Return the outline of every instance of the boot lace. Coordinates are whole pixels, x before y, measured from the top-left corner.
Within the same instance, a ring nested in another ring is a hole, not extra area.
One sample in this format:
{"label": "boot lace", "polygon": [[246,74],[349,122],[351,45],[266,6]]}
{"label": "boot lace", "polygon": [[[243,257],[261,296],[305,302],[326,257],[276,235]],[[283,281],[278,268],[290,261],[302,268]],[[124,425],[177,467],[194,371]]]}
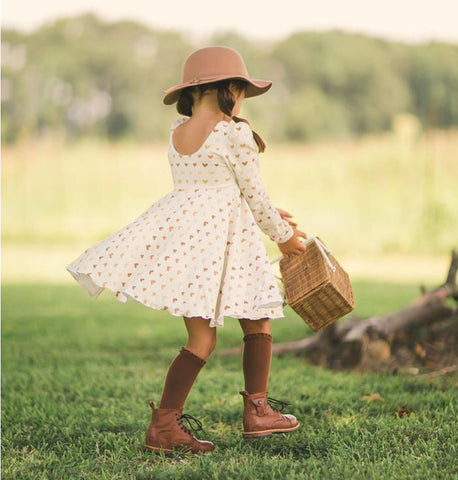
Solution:
{"label": "boot lace", "polygon": [[[196,432],[203,430],[202,423],[200,420],[189,414],[183,414],[178,418],[178,422],[180,426],[180,428],[190,435],[192,435],[191,431]],[[184,419],[187,422],[188,428],[183,422]]]}
{"label": "boot lace", "polygon": [[271,397],[267,397],[267,401],[270,406],[276,411],[282,411],[284,407],[292,405],[292,404],[287,402],[275,399]]}

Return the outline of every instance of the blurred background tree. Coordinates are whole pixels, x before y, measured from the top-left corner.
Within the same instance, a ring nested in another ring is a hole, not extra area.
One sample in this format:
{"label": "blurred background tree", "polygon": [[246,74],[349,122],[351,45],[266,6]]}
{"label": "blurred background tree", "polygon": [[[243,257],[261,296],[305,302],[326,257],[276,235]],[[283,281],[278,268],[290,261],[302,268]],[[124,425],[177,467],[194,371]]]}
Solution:
{"label": "blurred background tree", "polygon": [[[163,91],[180,81],[182,61],[196,48],[181,32],[153,30],[135,21],[104,22],[92,13],[60,19],[28,34],[2,29],[2,141],[7,143],[51,133],[70,139],[89,136],[114,140],[127,138],[137,141],[166,141],[168,133],[166,126],[177,114],[175,107],[169,108],[162,104]],[[445,128],[458,125],[458,45],[435,42],[418,45],[409,45],[337,30],[322,32],[297,32],[280,41],[268,42],[248,39],[232,31],[224,31],[214,35],[207,43],[231,46],[243,54],[252,77],[272,79],[273,86],[262,102],[246,102],[244,112],[269,139],[281,141],[311,141],[319,139],[353,137],[366,133],[388,131],[396,115],[406,113],[417,116],[423,128]]]}

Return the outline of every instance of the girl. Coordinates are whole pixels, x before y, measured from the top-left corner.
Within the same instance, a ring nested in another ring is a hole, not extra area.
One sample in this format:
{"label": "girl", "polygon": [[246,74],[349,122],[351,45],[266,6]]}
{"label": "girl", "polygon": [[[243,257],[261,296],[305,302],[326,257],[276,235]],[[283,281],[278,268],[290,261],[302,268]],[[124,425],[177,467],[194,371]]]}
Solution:
{"label": "girl", "polygon": [[261,180],[258,153],[264,151],[265,145],[260,136],[252,131],[247,121],[238,117],[243,99],[265,93],[273,82],[250,79],[243,59],[236,50],[221,45],[198,49],[188,57],[183,67],[182,83],[166,90],[163,102],[167,105],[175,104],[180,117],[171,126],[168,156],[175,188],[153,204],[132,222],[85,251],[65,268],[96,299],[104,288],[112,290],[120,302],[126,302],[128,297],[153,309],[167,310],[174,316],[183,316],[189,339],[169,365],[158,409],[151,400],[152,418],[146,433],[145,446],[149,451],[169,453],[182,447],[193,453],[213,451],[213,442],[197,439],[190,430],[202,430],[201,422],[191,415],[182,414],[184,403],[199,372],[217,345],[216,327],[224,327],[224,316],[238,318],[244,334],[243,366],[245,390],[240,391],[244,401],[243,438],[259,437],[296,430],[301,425],[293,415],[280,413],[276,406],[288,404],[266,396],[271,360],[272,335],[270,329],[270,318],[283,318],[283,299],[257,226],[275,242],[285,257],[301,253],[305,248],[299,237],[307,238],[305,233],[296,229],[296,223],[286,219],[292,215],[273,206]]}

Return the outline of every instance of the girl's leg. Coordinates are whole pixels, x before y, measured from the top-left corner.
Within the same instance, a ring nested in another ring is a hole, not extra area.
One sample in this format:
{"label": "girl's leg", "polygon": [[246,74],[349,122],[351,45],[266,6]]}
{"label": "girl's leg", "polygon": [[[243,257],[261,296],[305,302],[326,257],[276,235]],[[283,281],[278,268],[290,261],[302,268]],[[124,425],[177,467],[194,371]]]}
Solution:
{"label": "girl's leg", "polygon": [[272,337],[270,327],[270,318],[258,319],[260,320],[238,319],[244,333],[243,367],[245,384],[245,390],[249,393],[267,392],[269,374],[270,370],[272,353]]}
{"label": "girl's leg", "polygon": [[206,363],[207,358],[212,352],[216,345],[216,328],[209,327],[209,321],[198,317],[183,317],[185,322],[189,337],[186,346],[182,347],[179,352],[170,365],[166,377],[159,408],[181,408],[184,404],[194,382],[201,369]]}
{"label": "girl's leg", "polygon": [[245,389],[239,392],[243,397],[244,406],[243,417],[243,438],[248,438],[269,436],[275,433],[287,433],[298,429],[300,425],[295,416],[290,414],[283,414],[269,403],[268,390],[268,380],[271,363],[272,351],[272,336],[270,330],[270,318],[257,320],[241,319],[240,323],[244,333],[243,367],[245,382]]}
{"label": "girl's leg", "polygon": [[264,318],[257,320],[243,319],[239,319],[239,322],[243,331],[245,335],[252,333],[267,333],[271,334],[270,325],[270,318]]}
{"label": "girl's leg", "polygon": [[183,317],[185,322],[188,333],[188,341],[185,347],[196,355],[206,360],[216,347],[217,339],[216,327],[209,327],[210,321],[199,317]]}

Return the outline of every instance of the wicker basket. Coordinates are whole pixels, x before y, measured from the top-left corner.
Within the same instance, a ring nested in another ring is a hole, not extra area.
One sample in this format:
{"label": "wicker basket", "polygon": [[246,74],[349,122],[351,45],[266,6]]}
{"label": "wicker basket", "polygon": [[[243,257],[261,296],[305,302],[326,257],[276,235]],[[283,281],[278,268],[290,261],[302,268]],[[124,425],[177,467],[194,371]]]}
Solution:
{"label": "wicker basket", "polygon": [[307,247],[303,253],[286,258],[281,256],[271,262],[273,263],[279,260],[281,278],[277,276],[283,284],[284,304],[288,304],[314,331],[322,330],[356,308],[353,293],[349,277],[328,249],[318,237],[311,237],[302,242]]}

